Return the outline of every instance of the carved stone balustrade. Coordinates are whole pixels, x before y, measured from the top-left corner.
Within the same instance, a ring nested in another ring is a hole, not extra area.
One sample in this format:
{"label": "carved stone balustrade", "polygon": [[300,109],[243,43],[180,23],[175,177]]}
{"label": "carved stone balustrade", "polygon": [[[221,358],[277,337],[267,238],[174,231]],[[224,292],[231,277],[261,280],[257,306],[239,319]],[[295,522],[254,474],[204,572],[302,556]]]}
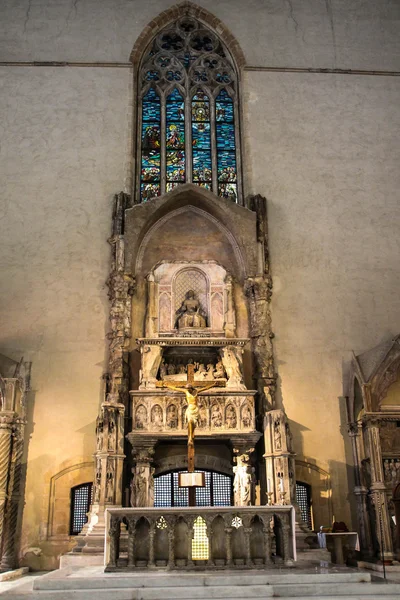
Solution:
{"label": "carved stone balustrade", "polygon": [[260,569],[282,564],[290,565],[295,558],[294,510],[292,506],[212,507],[156,508],[122,508],[106,510],[105,572],[132,571],[136,569],[177,569],[192,570],[201,569],[260,568]]}

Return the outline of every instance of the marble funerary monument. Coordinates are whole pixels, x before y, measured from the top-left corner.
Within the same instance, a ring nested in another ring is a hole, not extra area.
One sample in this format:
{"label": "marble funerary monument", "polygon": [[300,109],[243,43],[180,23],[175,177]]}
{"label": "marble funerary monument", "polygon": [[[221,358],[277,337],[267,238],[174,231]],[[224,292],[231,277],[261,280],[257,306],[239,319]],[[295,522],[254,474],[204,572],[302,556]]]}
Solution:
{"label": "marble funerary monument", "polygon": [[95,4],[58,2],[48,20],[46,2],[3,4],[13,26],[5,31],[4,129],[6,155],[0,163],[5,174],[3,278],[2,353],[0,357],[0,542],[2,571],[26,564],[37,570],[104,564],[107,571],[254,568],[291,564],[294,559],[328,557],[329,551],[315,548],[314,531],[339,519],[358,532],[362,556],[371,561],[400,558],[400,340],[398,336],[398,207],[396,118],[398,71],[392,69],[395,2],[366,0],[355,7],[342,2],[289,4],[258,1],[217,3],[215,15],[193,2],[99,2]]}

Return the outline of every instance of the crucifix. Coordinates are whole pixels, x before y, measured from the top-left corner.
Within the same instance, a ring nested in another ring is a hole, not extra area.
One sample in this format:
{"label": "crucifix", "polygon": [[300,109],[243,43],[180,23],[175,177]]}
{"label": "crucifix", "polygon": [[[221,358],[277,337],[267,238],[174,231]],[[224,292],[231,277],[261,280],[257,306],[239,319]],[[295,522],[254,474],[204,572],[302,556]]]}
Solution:
{"label": "crucifix", "polygon": [[195,487],[205,487],[204,474],[201,474],[201,481],[194,476],[195,468],[195,451],[194,444],[195,430],[198,423],[199,413],[197,398],[200,393],[214,387],[225,387],[225,381],[214,380],[210,381],[194,381],[194,364],[187,364],[187,381],[160,381],[156,383],[156,387],[164,387],[177,392],[185,394],[188,404],[185,414],[188,427],[188,473],[194,474],[185,478],[180,477],[179,486],[189,488],[189,506],[195,506]]}

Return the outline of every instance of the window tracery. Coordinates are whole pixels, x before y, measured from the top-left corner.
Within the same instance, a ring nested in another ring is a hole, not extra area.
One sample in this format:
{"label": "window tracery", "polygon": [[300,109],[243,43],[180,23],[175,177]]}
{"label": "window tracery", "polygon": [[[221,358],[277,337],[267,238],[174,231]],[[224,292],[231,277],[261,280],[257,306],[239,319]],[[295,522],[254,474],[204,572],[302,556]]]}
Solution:
{"label": "window tracery", "polygon": [[238,125],[237,72],[232,60],[219,38],[211,31],[192,17],[186,16],[162,30],[154,39],[144,54],[138,73],[138,84],[140,92],[139,127],[140,163],[138,167],[138,180],[141,202],[170,191],[181,183],[190,182],[210,190],[220,196],[228,198],[236,202],[240,200],[240,175],[238,151]]}

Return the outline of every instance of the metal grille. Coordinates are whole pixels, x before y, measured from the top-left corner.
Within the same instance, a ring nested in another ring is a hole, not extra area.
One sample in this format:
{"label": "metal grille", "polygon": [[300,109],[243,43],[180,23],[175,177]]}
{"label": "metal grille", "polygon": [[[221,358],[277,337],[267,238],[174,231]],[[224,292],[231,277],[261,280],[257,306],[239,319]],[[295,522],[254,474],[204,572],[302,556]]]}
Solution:
{"label": "metal grille", "polygon": [[177,275],[175,282],[175,310],[179,309],[185,297],[186,293],[190,290],[194,291],[203,311],[208,315],[207,306],[207,282],[205,276],[199,271],[195,269],[185,269]]}
{"label": "metal grille", "polygon": [[154,506],[158,508],[163,508],[171,506],[171,497],[172,488],[171,475],[169,472],[168,474],[159,476],[154,478]]}
{"label": "metal grille", "polygon": [[207,534],[207,528],[205,520],[200,516],[195,520],[193,528],[194,528],[194,535],[192,541],[192,560],[208,560],[209,556],[209,542]]}
{"label": "metal grille", "polygon": [[196,488],[196,506],[202,507],[211,506],[211,478],[212,472],[205,472],[205,484],[206,484],[204,488]]}
{"label": "metal grille", "polygon": [[87,515],[92,501],[93,483],[85,483],[71,489],[71,508],[70,531],[70,535],[78,535],[87,521],[88,520]]}
{"label": "metal grille", "polygon": [[178,471],[173,474],[173,505],[179,507],[188,506],[188,488],[180,488],[178,484]]}
{"label": "metal grille", "polygon": [[213,506],[231,506],[231,495],[232,481],[230,477],[223,474],[214,472],[213,475]]}
{"label": "metal grille", "polygon": [[312,529],[311,499],[311,486],[307,484],[300,482],[296,482],[296,500],[301,512],[302,520],[307,524],[310,529]]}
{"label": "metal grille", "polygon": [[[202,471],[198,470],[195,472],[205,472],[205,488],[196,488],[196,506],[230,506],[232,494],[232,479],[230,476],[211,471]],[[188,488],[179,488],[178,483],[178,473],[183,471],[171,472],[158,476],[154,477],[154,506],[158,508],[163,508],[171,506],[188,506]]]}

